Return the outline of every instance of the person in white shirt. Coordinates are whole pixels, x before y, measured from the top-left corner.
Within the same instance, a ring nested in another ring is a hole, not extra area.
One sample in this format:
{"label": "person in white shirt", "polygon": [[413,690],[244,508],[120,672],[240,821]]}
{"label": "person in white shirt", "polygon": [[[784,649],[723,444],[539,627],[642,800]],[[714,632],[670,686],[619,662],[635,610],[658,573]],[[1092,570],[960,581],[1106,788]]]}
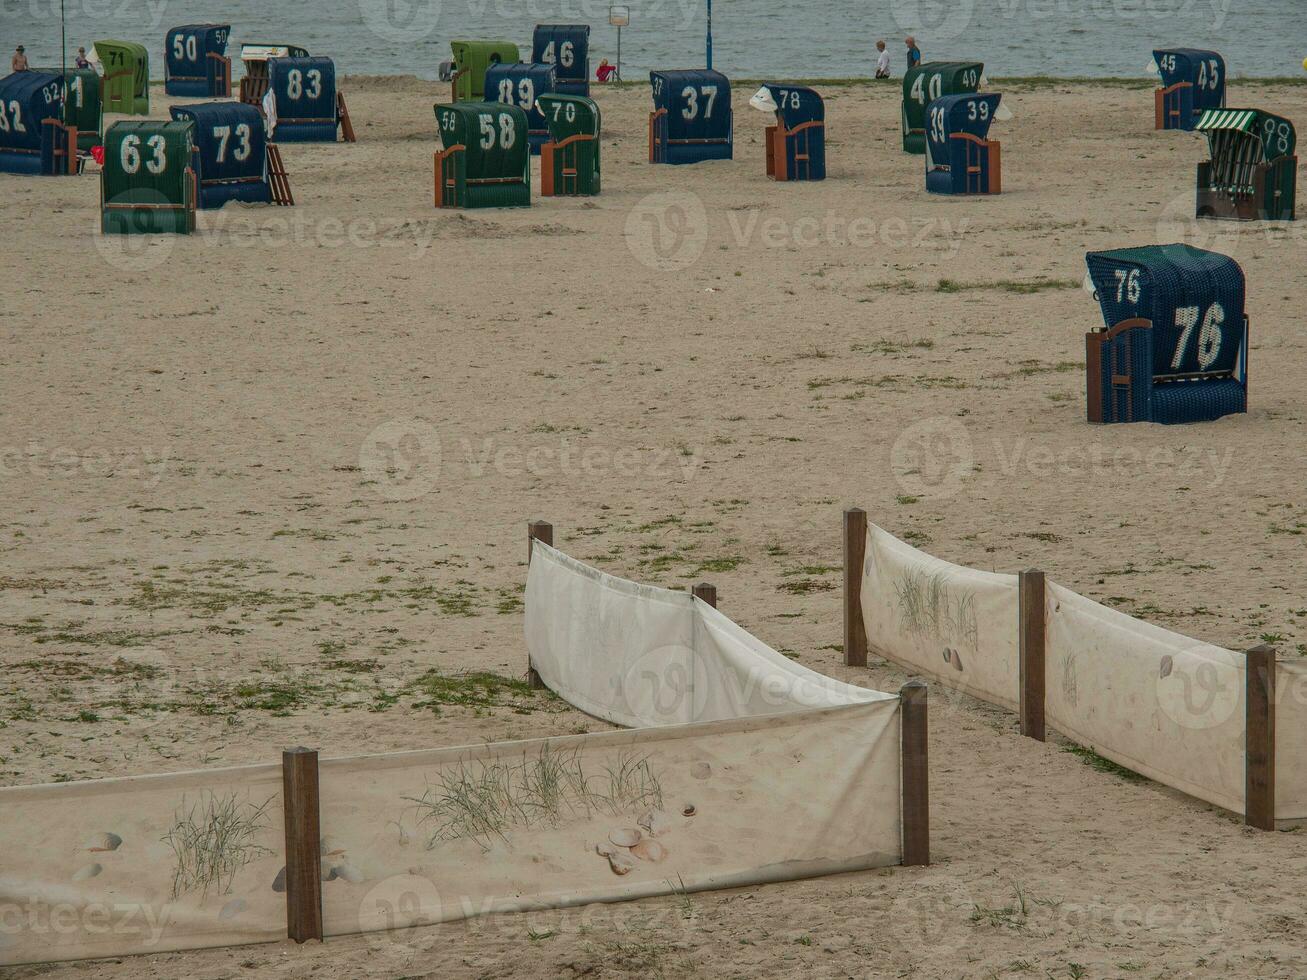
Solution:
{"label": "person in white shirt", "polygon": [[891,77],[890,70],[890,55],[886,48],[886,42],[880,39],[876,44],[878,54],[875,72],[875,78],[880,79],[887,79]]}

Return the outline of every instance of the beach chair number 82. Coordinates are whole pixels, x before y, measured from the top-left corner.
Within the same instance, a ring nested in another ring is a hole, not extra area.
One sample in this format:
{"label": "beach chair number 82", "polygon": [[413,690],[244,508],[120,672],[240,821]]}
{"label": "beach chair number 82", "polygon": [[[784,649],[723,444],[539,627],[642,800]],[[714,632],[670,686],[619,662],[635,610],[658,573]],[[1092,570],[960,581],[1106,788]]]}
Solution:
{"label": "beach chair number 82", "polygon": [[21,103],[14,99],[9,105],[12,116],[12,124],[5,111],[4,103],[0,101],[0,132],[11,132],[11,126],[14,133],[24,133],[28,131],[22,121],[21,114]]}
{"label": "beach chair number 82", "polygon": [[[298,69],[291,69],[287,75],[287,97],[293,100],[299,100],[304,93],[304,74]],[[317,69],[310,69],[307,74],[309,84],[307,93],[310,100],[317,99],[321,94],[321,71]]]}
{"label": "beach chair number 82", "polygon": [[686,105],[682,110],[682,117],[688,120],[694,120],[699,114],[699,98],[701,94],[704,101],[703,119],[711,118],[713,106],[719,88],[715,85],[704,85],[697,89],[693,86],[687,86],[683,89],[682,98],[686,100]]}
{"label": "beach chair number 82", "polygon": [[[496,129],[493,115],[486,113],[479,114],[480,140],[481,148],[487,150],[492,149],[496,143]],[[504,149],[511,149],[515,144],[516,137],[515,124],[512,116],[506,113],[499,116],[498,136],[500,145]]]}
{"label": "beach chair number 82", "polygon": [[[123,171],[128,174],[135,174],[139,172],[141,161],[140,145],[141,141],[139,135],[131,134],[124,137],[120,150],[120,161]],[[167,161],[165,141],[163,135],[154,135],[149,138],[146,145],[152,152],[152,158],[145,163],[146,169],[150,174],[159,175],[167,169]]]}
{"label": "beach chair number 82", "polygon": [[[1204,371],[1216,360],[1220,350],[1222,337],[1220,328],[1224,324],[1225,312],[1220,303],[1213,303],[1202,318],[1202,323],[1197,342],[1197,357],[1200,368]],[[1183,327],[1172,362],[1172,370],[1178,370],[1181,366],[1190,337],[1199,322],[1200,306],[1176,308],[1176,327]]]}

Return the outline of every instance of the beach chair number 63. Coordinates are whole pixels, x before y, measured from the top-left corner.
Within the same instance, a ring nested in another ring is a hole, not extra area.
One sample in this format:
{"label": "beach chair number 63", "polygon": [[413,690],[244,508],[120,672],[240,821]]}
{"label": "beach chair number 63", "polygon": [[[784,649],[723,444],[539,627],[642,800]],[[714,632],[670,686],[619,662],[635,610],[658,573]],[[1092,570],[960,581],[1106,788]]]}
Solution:
{"label": "beach chair number 63", "polygon": [[[299,100],[305,92],[304,85],[304,73],[297,69],[291,69],[287,75],[287,96],[293,100]],[[310,69],[307,74],[308,82],[307,96],[311,100],[317,99],[321,94],[321,71],[317,69]]]}
{"label": "beach chair number 63", "polygon": [[[563,41],[557,51],[558,63],[565,67],[571,67],[574,63],[574,44],[570,41]],[[555,64],[555,41],[550,41],[542,53],[542,62],[548,64]]]}
{"label": "beach chair number 63", "polygon": [[[123,171],[128,174],[138,174],[141,165],[140,136],[133,134],[124,137],[120,149],[120,161]],[[145,162],[146,169],[150,174],[159,175],[167,169],[167,161],[165,141],[163,135],[154,135],[149,138],[146,145],[152,152],[152,159]]]}
{"label": "beach chair number 63", "polygon": [[701,94],[704,101],[703,119],[711,118],[713,107],[718,91],[717,85],[705,85],[698,88],[694,86],[687,86],[683,89],[682,98],[686,100],[686,104],[682,111],[682,116],[687,120],[696,119],[699,113],[699,99]]}
{"label": "beach chair number 63", "polygon": [[497,134],[493,115],[486,113],[479,114],[480,144],[481,148],[487,150],[491,149],[496,145],[496,134],[502,149],[511,149],[515,144],[516,137],[515,124],[512,116],[506,113],[499,116],[499,125]]}
{"label": "beach chair number 63", "polygon": [[[535,105],[534,85],[530,78],[521,78],[517,84],[517,105],[528,113]],[[512,104],[513,100],[513,79],[501,79],[499,85],[499,101],[503,103]]]}
{"label": "beach chair number 63", "polygon": [[[1202,317],[1197,343],[1197,357],[1200,368],[1205,371],[1218,357],[1222,338],[1221,329],[1225,319],[1225,311],[1220,303],[1213,303]],[[1197,306],[1181,307],[1176,310],[1176,327],[1183,327],[1172,362],[1172,370],[1178,370],[1181,366],[1189,339],[1199,322],[1201,309]]]}
{"label": "beach chair number 63", "polygon": [[12,123],[5,111],[4,103],[0,101],[0,132],[9,132],[22,133],[28,132],[22,121],[21,114],[21,105],[19,101],[14,100],[9,103],[9,109],[12,116]]}
{"label": "beach chair number 63", "polygon": [[[239,144],[232,154],[234,159],[238,161],[245,161],[249,157],[251,150],[250,140],[251,132],[248,124],[242,123],[237,126],[235,131]],[[213,137],[219,141],[217,156],[217,162],[221,163],[225,161],[227,148],[232,132],[232,126],[214,126],[213,131]]]}

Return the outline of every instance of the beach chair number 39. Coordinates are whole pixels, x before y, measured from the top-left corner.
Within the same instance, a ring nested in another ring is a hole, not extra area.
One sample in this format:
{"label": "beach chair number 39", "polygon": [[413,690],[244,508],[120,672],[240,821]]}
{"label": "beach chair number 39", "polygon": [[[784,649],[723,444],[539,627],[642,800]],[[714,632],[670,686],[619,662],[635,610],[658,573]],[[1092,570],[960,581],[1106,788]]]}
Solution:
{"label": "beach chair number 39", "polygon": [[698,117],[700,95],[703,99],[703,119],[711,118],[713,107],[718,91],[717,85],[705,85],[698,88],[694,86],[687,86],[683,89],[682,96],[686,103],[682,110],[682,117],[688,120],[692,120]]}
{"label": "beach chair number 39", "polygon": [[[120,161],[123,171],[128,174],[135,174],[139,172],[142,160],[140,149],[141,141],[139,135],[131,134],[124,137],[120,149]],[[167,161],[165,140],[162,135],[154,135],[148,139],[146,145],[152,153],[152,158],[144,163],[149,174],[158,175],[167,169]]]}

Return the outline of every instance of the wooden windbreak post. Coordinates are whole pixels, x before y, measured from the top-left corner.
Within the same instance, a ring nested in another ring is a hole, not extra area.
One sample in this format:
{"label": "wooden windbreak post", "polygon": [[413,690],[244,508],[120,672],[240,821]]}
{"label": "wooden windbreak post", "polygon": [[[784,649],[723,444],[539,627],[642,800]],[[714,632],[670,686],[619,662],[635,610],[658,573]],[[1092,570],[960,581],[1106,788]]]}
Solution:
{"label": "wooden windbreak post", "polygon": [[928,719],[927,684],[918,680],[909,682],[901,687],[901,780],[902,864],[906,866],[926,865],[930,864],[928,733]]}
{"label": "wooden windbreak post", "polygon": [[717,606],[717,590],[714,585],[707,583],[700,583],[693,586],[691,590],[693,595],[714,608]]}
{"label": "wooden windbreak post", "polygon": [[1020,727],[1022,735],[1044,742],[1046,735],[1045,714],[1046,588],[1045,575],[1041,570],[1031,569],[1019,573],[1019,707]]}
{"label": "wooden windbreak post", "polygon": [[1268,832],[1276,829],[1275,802],[1275,690],[1276,652],[1273,647],[1263,644],[1246,651],[1246,749],[1245,824]]}
{"label": "wooden windbreak post", "polygon": [[867,529],[866,512],[859,508],[849,508],[844,511],[843,524],[844,604],[843,617],[844,633],[843,644],[844,662],[846,666],[867,666],[867,640],[861,607],[861,589]]}
{"label": "wooden windbreak post", "polygon": [[323,924],[321,892],[318,754],[315,750],[300,747],[283,751],[283,792],[285,833],[287,936],[298,943],[314,939],[321,941],[323,937]]}
{"label": "wooden windbreak post", "polygon": [[[528,568],[530,563],[534,542],[538,539],[548,546],[553,546],[553,527],[551,523],[544,521],[531,521],[528,525]],[[531,689],[544,689],[545,685],[539,675],[531,665],[528,658],[527,680]]]}

